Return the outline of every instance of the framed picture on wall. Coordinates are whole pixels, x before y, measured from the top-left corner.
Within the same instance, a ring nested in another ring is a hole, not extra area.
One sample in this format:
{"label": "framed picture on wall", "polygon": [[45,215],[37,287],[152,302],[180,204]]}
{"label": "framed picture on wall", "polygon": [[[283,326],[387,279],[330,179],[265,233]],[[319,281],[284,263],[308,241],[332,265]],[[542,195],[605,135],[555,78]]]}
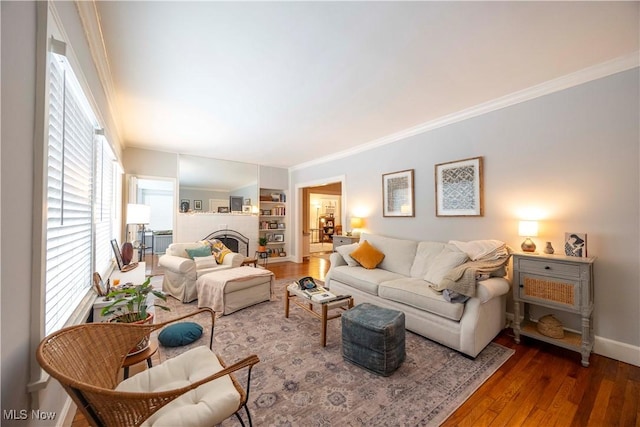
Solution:
{"label": "framed picture on wall", "polygon": [[230,196],[230,211],[233,212],[242,212],[243,202],[244,201],[243,197],[235,196]]}
{"label": "framed picture on wall", "polygon": [[202,200],[194,200],[194,209],[197,210],[202,210]]}
{"label": "framed picture on wall", "polygon": [[406,170],[382,175],[383,197],[383,217],[414,217],[414,169]]}
{"label": "framed picture on wall", "polygon": [[438,164],[435,165],[435,174],[436,216],[483,216],[483,157],[476,157],[467,159]]}

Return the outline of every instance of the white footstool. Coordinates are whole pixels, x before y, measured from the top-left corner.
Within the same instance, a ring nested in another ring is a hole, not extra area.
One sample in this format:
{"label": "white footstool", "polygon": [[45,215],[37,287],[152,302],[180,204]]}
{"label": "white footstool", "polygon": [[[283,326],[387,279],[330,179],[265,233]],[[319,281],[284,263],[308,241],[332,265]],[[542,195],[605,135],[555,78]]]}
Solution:
{"label": "white footstool", "polygon": [[271,271],[265,269],[246,266],[211,272],[199,277],[196,282],[199,308],[208,307],[215,311],[217,315],[226,315],[258,303],[271,300],[275,277]]}

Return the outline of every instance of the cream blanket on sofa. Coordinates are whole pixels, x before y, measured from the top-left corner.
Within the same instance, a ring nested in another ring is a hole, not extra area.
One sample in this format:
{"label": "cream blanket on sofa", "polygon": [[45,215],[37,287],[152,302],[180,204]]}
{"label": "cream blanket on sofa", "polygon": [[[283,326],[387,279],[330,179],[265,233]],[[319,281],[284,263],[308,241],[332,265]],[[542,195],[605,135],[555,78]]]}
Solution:
{"label": "cream blanket on sofa", "polygon": [[475,297],[476,293],[476,282],[479,275],[490,275],[495,272],[504,268],[508,262],[512,252],[510,248],[502,242],[494,240],[488,241],[466,242],[449,241],[453,244],[466,253],[471,260],[449,271],[435,289],[441,291],[447,289],[453,292],[470,297]]}
{"label": "cream blanket on sofa", "polygon": [[222,270],[207,274],[201,277],[197,281],[198,307],[210,307],[216,314],[216,316],[220,316],[224,313],[225,301],[225,289],[228,283],[241,281],[263,276],[266,277],[270,276],[270,285],[273,298],[274,278],[273,273],[269,270],[250,267],[239,267],[230,269]]}

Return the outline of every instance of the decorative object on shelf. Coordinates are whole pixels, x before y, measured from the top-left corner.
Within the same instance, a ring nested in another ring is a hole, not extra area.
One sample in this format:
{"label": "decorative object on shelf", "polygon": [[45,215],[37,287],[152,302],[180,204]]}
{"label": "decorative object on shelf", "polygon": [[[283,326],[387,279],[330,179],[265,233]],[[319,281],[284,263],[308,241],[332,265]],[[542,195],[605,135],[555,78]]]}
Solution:
{"label": "decorative object on shelf", "polygon": [[227,207],[221,207],[221,206],[217,208],[218,213],[229,213],[229,208]]}
{"label": "decorative object on shelf", "polygon": [[271,229],[277,229],[278,227],[278,223],[276,222],[272,222],[268,223],[268,228]]}
{"label": "decorative object on shelf", "polygon": [[[161,300],[166,301],[166,295],[162,292],[154,290],[150,282],[152,277],[148,276],[144,283],[138,285],[128,284],[122,285],[108,293],[107,297],[114,300],[110,304],[104,307],[101,312],[102,316],[114,315],[109,322],[124,323],[152,323],[154,315],[147,310],[150,306],[157,307],[164,310],[169,311],[169,307],[153,303],[149,305],[148,298],[150,293]],[[136,345],[128,354],[130,355],[138,353],[147,348],[149,344],[149,336],[147,336]]]}
{"label": "decorative object on shelf", "polygon": [[587,257],[587,233],[565,233],[565,255],[569,256],[580,257]]}
{"label": "decorative object on shelf", "polygon": [[94,271],[93,275],[93,279],[94,289],[98,295],[99,296],[105,296],[109,293],[110,285],[109,278],[107,281],[106,286],[102,279],[99,273]]}
{"label": "decorative object on shelf", "polygon": [[277,242],[284,242],[284,234],[274,234],[274,241]]}
{"label": "decorative object on shelf", "polygon": [[183,199],[182,198],[180,205],[180,212],[185,213],[189,211],[190,205],[189,200]]}
{"label": "decorative object on shelf", "polygon": [[122,246],[122,250],[121,250],[123,266],[126,266],[130,264],[132,260],[133,256],[133,247],[132,243],[128,242],[124,242]]}
{"label": "decorative object on shelf", "polygon": [[483,157],[476,157],[467,159],[438,164],[435,165],[436,199],[436,216],[483,216]]}
{"label": "decorative object on shelf", "polygon": [[125,265],[116,239],[112,239],[111,241],[111,245],[117,264],[119,270],[122,270],[123,266]]}
{"label": "decorative object on shelf", "polygon": [[230,196],[230,211],[233,212],[242,212],[243,201],[244,201],[243,197],[237,196]]}
{"label": "decorative object on shelf", "polygon": [[537,221],[519,221],[519,236],[526,237],[521,246],[521,249],[525,252],[535,252],[536,248],[535,243],[531,239],[531,237],[536,237],[538,234],[538,225]]}
{"label": "decorative object on shelf", "polygon": [[194,209],[197,210],[202,210],[202,200],[194,200]]}
{"label": "decorative object on shelf", "polygon": [[552,315],[550,314],[539,318],[537,325],[537,330],[542,334],[549,337],[553,338],[560,339],[564,338],[564,330],[561,322]]}
{"label": "decorative object on shelf", "polygon": [[259,246],[258,247],[258,251],[261,252],[265,252],[266,250],[266,246],[268,242],[268,241],[267,237],[261,236],[263,237],[259,237],[258,242]]}
{"label": "decorative object on shelf", "polygon": [[554,253],[554,249],[551,243],[552,242],[546,242],[546,247],[545,245],[544,253],[548,254],[552,254]]}
{"label": "decorative object on shelf", "polygon": [[414,217],[414,169],[406,170],[382,175],[383,193],[383,217]]}
{"label": "decorative object on shelf", "polygon": [[146,250],[145,239],[145,225],[150,223],[150,206],[141,204],[133,204],[129,203],[127,206],[127,224],[138,225],[142,225],[141,236],[141,244],[139,250],[139,261],[143,261],[142,260],[143,255]]}

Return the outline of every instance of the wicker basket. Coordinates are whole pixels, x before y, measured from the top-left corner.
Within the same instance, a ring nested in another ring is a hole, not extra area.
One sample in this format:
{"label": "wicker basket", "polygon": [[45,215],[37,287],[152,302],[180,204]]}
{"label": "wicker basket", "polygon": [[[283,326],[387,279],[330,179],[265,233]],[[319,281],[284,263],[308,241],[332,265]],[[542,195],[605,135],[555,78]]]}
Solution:
{"label": "wicker basket", "polygon": [[564,338],[564,330],[561,322],[552,315],[548,315],[541,317],[538,321],[537,326],[537,330],[542,334],[549,337],[553,338],[560,339]]}

